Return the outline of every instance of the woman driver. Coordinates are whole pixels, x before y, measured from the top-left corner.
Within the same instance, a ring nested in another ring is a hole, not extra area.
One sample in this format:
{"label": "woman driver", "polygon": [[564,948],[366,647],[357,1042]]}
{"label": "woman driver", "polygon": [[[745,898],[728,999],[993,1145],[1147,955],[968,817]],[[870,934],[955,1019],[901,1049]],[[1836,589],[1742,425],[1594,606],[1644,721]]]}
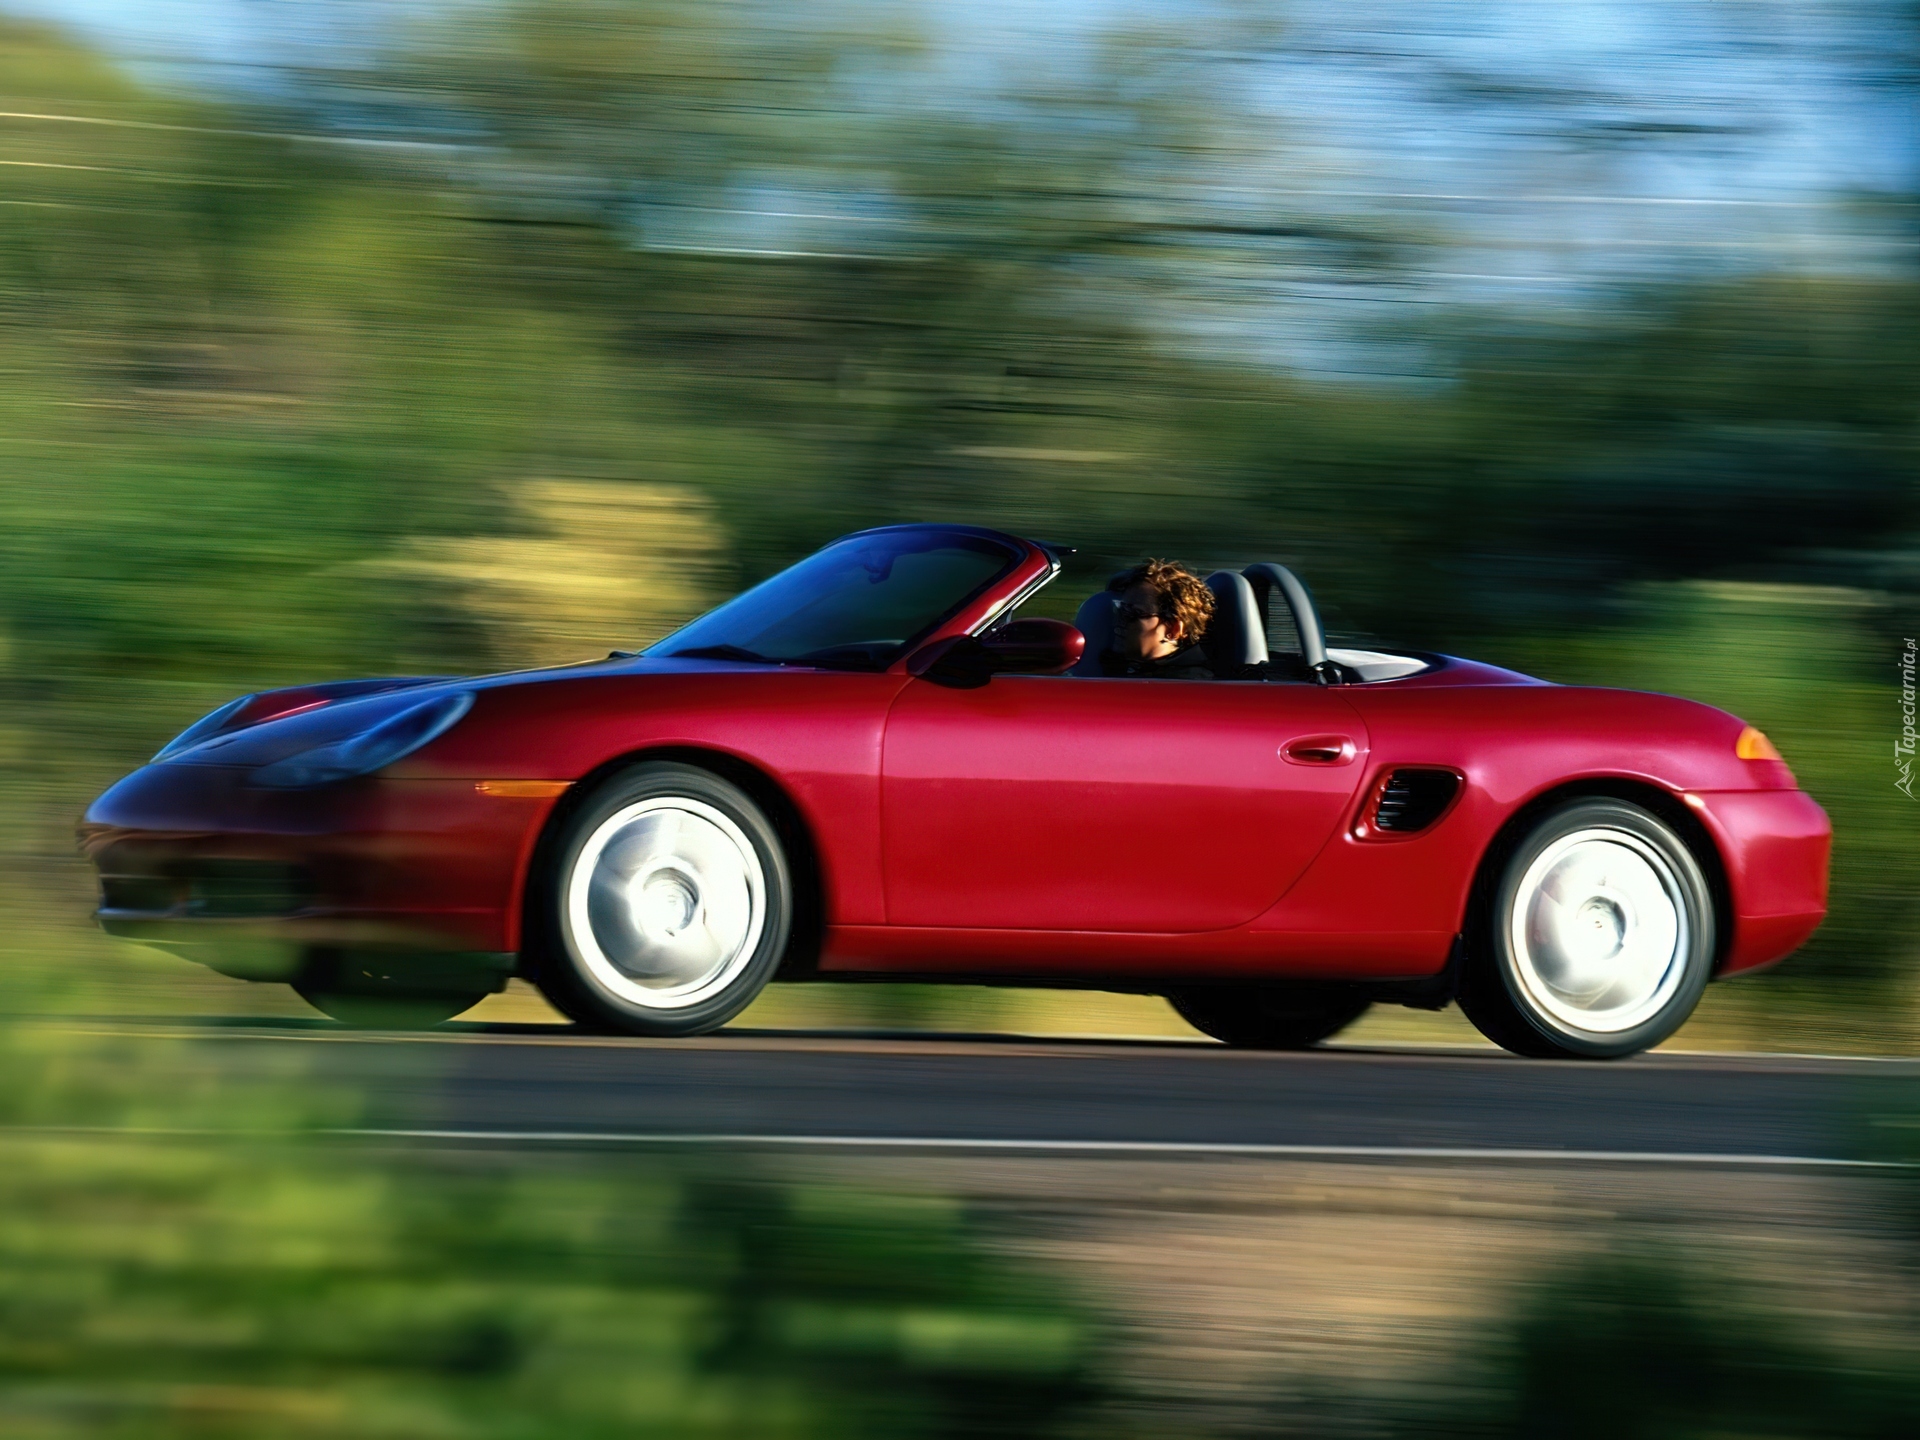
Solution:
{"label": "woman driver", "polygon": [[1214,596],[1201,579],[1175,563],[1150,559],[1113,578],[1107,589],[1118,596],[1112,642],[1100,660],[1105,675],[1147,678],[1209,679],[1215,676],[1199,643],[1214,610]]}

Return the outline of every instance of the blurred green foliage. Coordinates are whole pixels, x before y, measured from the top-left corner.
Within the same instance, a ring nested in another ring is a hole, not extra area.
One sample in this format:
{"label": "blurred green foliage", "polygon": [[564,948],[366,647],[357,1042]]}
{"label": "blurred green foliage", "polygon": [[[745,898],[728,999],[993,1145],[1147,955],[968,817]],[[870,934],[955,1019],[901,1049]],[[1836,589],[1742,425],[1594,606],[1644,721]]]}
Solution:
{"label": "blurred green foliage", "polygon": [[1586,311],[1446,313],[1397,327],[1429,381],[1337,384],[1254,363],[1248,344],[1182,328],[1193,307],[1277,257],[1307,257],[1325,273],[1387,281],[1431,235],[1384,220],[1365,228],[1248,194],[1249,165],[1277,144],[1233,55],[1257,52],[1268,23],[1239,10],[1118,32],[1061,62],[1019,57],[957,105],[929,29],[742,5],[515,0],[412,24],[387,51],[297,73],[255,107],[145,89],[55,31],[0,23],[0,565],[0,775],[15,906],[85,905],[64,832],[85,797],[209,706],[243,690],[337,674],[475,669],[512,660],[445,563],[534,534],[533,480],[649,487],[706,507],[727,539],[709,590],[723,593],[860,524],[942,517],[1003,525],[1082,547],[1049,604],[1063,613],[1106,572],[1150,550],[1209,565],[1275,557],[1301,568],[1343,631],[1482,656],[1555,678],[1673,690],[1730,707],[1776,736],[1837,823],[1834,922],[1766,993],[1880,1014],[1905,994],[1919,911],[1909,803],[1893,789],[1894,645],[1919,626],[1913,276],[1758,276],[1624,293]]}
{"label": "blurred green foliage", "polygon": [[10,1137],[0,1172],[0,1427],[10,1436],[592,1437],[596,1436],[939,1437],[1047,1435],[1085,1394],[1099,1335],[1090,1316],[1065,1295],[993,1256],[964,1215],[946,1200],[773,1183],[694,1164],[568,1159],[512,1167],[307,1145],[258,1133],[215,1140]]}
{"label": "blurred green foliage", "polygon": [[[740,5],[514,0],[420,27],[371,63],[314,73],[254,108],[146,88],[55,31],[0,20],[0,528],[0,1010],[125,1008],[122,973],[79,968],[87,889],[68,831],[83,800],[203,710],[240,691],[325,676],[499,664],[500,640],[420,556],[426,543],[504,544],[540,523],[518,488],[533,478],[676,487],[719,517],[723,590],[860,524],[937,517],[1001,524],[1083,547],[1056,605],[1147,550],[1214,564],[1273,557],[1299,566],[1349,632],[1478,654],[1555,679],[1664,689],[1723,704],[1771,731],[1837,823],[1835,916],[1805,957],[1757,987],[1782,1018],[1850,1001],[1871,1028],[1905,1005],[1919,909],[1909,804],[1891,785],[1895,646],[1919,628],[1914,277],[1736,279],[1621,296],[1603,312],[1535,318],[1446,315],[1404,331],[1432,362],[1426,385],[1338,385],[1282,373],[1180,329],[1188,302],[1285,246],[1333,272],[1390,277],[1418,234],[1208,200],[1247,163],[1258,110],[1215,58],[1261,40],[1256,20],[1185,15],[1178,31],[1121,33],[1069,66],[1034,60],[966,110],[922,98],[934,49],[906,23],[879,31]],[[18,1436],[1012,1435],[1098,1420],[1101,1328],[1082,1306],[999,1259],[967,1217],[945,1202],[776,1185],[639,1160],[509,1167],[356,1151],[302,1133],[353,1122],[359,1099],[305,1085],[299,1065],[237,1087],[157,1041],[134,1047],[9,1024],[1,1040],[0,1429]],[[1449,1434],[1898,1434],[1892,1361],[1822,1351],[1673,1261],[1602,1258],[1546,1278],[1477,1359],[1480,1402]],[[56,1125],[228,1131],[139,1141],[18,1129]],[[1434,1433],[1449,1417],[1366,1416],[1361,1433]],[[814,208],[838,215],[823,237],[765,217]]]}
{"label": "blurred green foliage", "polygon": [[1573,1440],[1706,1440],[1723,1436],[1879,1440],[1909,1433],[1916,1394],[1912,1333],[1881,1335],[1881,1345],[1840,1345],[1810,1334],[1802,1318],[1778,1310],[1746,1291],[1737,1279],[1666,1250],[1628,1247],[1584,1256],[1532,1278],[1506,1318],[1465,1361],[1451,1387],[1462,1397],[1451,1403],[1428,1396],[1424,1415],[1397,1428],[1398,1433],[1498,1440],[1551,1434]]}

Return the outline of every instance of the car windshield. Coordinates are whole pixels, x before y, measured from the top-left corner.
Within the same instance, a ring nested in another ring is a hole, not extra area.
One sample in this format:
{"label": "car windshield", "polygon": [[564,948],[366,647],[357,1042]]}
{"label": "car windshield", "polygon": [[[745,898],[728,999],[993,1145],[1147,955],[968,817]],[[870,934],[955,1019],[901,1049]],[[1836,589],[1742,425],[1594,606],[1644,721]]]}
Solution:
{"label": "car windshield", "polygon": [[669,635],[644,652],[649,655],[815,665],[851,669],[882,669],[1012,568],[1020,554],[1011,544],[985,536],[936,528],[907,528],[858,534],[836,542]]}

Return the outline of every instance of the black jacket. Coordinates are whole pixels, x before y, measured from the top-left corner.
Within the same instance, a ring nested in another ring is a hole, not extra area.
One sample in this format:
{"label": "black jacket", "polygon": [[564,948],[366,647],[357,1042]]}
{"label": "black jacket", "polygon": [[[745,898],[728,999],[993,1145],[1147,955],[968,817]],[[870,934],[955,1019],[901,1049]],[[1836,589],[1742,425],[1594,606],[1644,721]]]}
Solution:
{"label": "black jacket", "polygon": [[1158,659],[1129,659],[1110,650],[1102,654],[1101,661],[1103,675],[1117,677],[1203,680],[1216,678],[1202,647],[1197,642]]}

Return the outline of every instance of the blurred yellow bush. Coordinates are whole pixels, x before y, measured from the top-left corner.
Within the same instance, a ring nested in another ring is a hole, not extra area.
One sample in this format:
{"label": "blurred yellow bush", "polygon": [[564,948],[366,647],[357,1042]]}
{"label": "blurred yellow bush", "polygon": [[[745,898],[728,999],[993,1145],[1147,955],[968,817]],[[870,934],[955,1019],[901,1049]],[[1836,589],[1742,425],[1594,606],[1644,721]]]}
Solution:
{"label": "blurred yellow bush", "polygon": [[508,496],[531,533],[405,538],[399,554],[364,562],[364,569],[450,586],[458,604],[481,624],[498,659],[506,665],[529,667],[596,658],[608,650],[640,648],[716,602],[716,560],[725,553],[725,537],[706,502],[684,488],[655,483],[533,478],[513,483]]}

